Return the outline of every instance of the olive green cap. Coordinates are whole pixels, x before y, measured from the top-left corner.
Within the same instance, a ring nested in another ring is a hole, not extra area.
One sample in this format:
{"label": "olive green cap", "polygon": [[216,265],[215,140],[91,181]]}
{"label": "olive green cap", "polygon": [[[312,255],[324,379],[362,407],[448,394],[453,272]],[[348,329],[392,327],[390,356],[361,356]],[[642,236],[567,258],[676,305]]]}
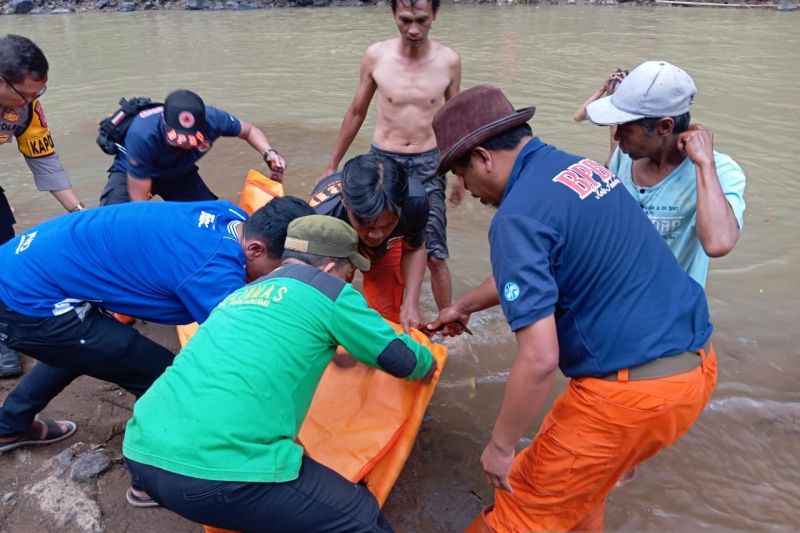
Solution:
{"label": "olive green cap", "polygon": [[340,219],[324,215],[308,215],[294,220],[288,225],[285,249],[319,256],[349,259],[359,270],[366,272],[370,267],[370,262],[365,257],[358,253],[358,234],[350,225]]}

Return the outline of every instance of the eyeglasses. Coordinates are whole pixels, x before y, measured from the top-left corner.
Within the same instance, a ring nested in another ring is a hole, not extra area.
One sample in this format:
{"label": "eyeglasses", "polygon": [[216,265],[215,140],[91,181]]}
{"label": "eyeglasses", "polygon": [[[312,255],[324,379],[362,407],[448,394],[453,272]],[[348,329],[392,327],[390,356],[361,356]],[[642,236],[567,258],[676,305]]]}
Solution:
{"label": "eyeglasses", "polygon": [[27,103],[32,101],[37,98],[40,98],[46,92],[47,86],[45,85],[36,93],[31,97],[27,97],[20,92],[5,76],[1,75],[0,76],[11,89],[21,98]]}

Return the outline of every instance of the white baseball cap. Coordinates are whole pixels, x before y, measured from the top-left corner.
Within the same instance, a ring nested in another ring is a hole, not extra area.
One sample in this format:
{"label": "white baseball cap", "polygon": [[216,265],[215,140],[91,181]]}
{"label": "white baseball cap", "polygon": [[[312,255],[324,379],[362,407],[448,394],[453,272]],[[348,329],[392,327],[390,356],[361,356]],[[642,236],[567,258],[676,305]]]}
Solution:
{"label": "white baseball cap", "polygon": [[598,125],[608,125],[621,124],[649,117],[674,117],[687,113],[697,90],[694,81],[685,71],[665,61],[648,61],[633,69],[618,86],[613,95],[596,100],[588,105],[586,110],[589,120]]}

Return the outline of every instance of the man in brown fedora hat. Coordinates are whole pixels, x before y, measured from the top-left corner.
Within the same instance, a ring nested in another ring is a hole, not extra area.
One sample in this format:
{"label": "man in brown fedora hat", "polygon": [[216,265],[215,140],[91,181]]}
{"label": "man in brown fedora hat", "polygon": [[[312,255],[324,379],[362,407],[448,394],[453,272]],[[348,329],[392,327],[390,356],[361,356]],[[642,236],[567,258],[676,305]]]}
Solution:
{"label": "man in brown fedora hat", "polygon": [[[427,327],[455,334],[454,322],[465,325],[472,313],[500,303],[519,345],[501,408],[481,462],[488,482],[495,487],[495,506],[481,514],[467,531],[518,532],[536,530],[602,530],[605,498],[623,473],[681,437],[695,421],[708,400],[716,382],[716,358],[708,341],[712,331],[703,289],[685,273],[648,219],[612,172],[592,160],[563,152],[533,136],[527,121],[533,116],[534,108],[515,109],[498,88],[480,85],[453,98],[435,115],[433,126],[441,153],[440,172],[452,170],[476,198],[498,208],[489,230],[493,275],[445,310]],[[515,456],[515,445],[544,409],[557,367],[571,379],[566,391],[554,402],[531,445]]]}
{"label": "man in brown fedora hat", "polygon": [[[377,95],[377,117],[370,152],[394,160],[404,168],[409,179],[421,183],[428,197],[429,209],[425,231],[425,243],[427,251],[427,266],[431,274],[431,287],[438,309],[444,308],[452,302],[452,284],[447,262],[449,255],[446,236],[446,205],[445,198],[446,176],[436,172],[439,156],[431,124],[434,113],[460,90],[461,64],[458,52],[428,37],[439,8],[440,0],[391,0],[390,4],[400,36],[374,43],[367,48],[361,62],[359,83],[353,100],[346,112],[329,162],[323,174],[322,179],[334,174],[365,120],[372,100]],[[401,255],[398,242],[373,266],[385,270],[393,269],[396,277],[402,278],[403,274],[399,259]],[[460,203],[464,190],[454,185],[450,198],[451,206]],[[408,320],[420,320],[418,314],[411,313]]]}

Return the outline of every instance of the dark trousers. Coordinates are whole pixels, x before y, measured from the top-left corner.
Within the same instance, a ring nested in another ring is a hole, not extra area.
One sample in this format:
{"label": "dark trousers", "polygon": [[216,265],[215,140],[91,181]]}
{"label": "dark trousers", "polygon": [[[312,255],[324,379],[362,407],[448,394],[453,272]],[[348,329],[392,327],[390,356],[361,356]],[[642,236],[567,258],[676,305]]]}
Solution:
{"label": "dark trousers", "polygon": [[7,198],[4,193],[4,190],[0,186],[0,246],[15,237],[15,232],[13,226],[16,221]]}
{"label": "dark trousers", "polygon": [[[219,199],[207,186],[196,170],[177,179],[152,179],[151,193],[169,201],[181,201],[179,202],[214,200]],[[128,190],[127,173],[115,170],[110,170],[108,181],[101,195],[99,204],[103,206],[129,202],[130,198]]]}
{"label": "dark trousers", "polygon": [[332,470],[304,455],[298,479],[282,483],[233,482],[205,480],[181,475],[126,459],[134,487],[145,491],[163,506],[192,521],[207,525],[249,533],[389,533],[393,531],[383,516],[375,498],[364,486],[353,484]]}
{"label": "dark trousers", "polygon": [[143,336],[133,327],[122,324],[88,304],[59,316],[44,318],[30,318],[15,312],[0,302],[0,340],[10,347],[33,357],[39,361],[6,398],[0,412],[0,436],[10,436],[27,430],[38,413],[73,380],[84,374],[120,385],[137,397],[141,396],[172,362],[174,356],[171,351]]}

